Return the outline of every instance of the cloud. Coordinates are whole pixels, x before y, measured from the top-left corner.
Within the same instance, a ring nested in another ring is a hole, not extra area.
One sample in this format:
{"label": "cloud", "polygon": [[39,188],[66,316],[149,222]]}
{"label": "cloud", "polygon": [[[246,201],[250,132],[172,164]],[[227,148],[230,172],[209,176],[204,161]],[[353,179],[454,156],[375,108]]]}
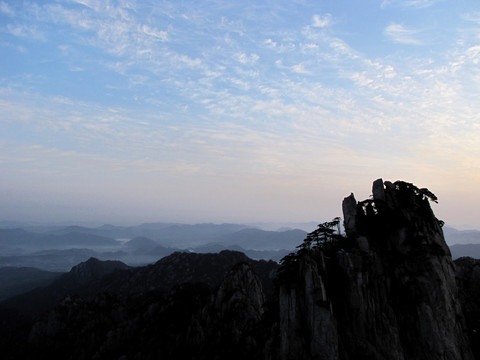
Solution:
{"label": "cloud", "polygon": [[161,31],[157,29],[144,24],[141,27],[141,31],[148,36],[150,36],[164,42],[168,41],[168,32],[166,31]]}
{"label": "cloud", "polygon": [[311,74],[311,71],[307,70],[304,65],[305,64],[302,63],[294,65],[291,68],[293,72],[301,74]]}
{"label": "cloud", "polygon": [[419,31],[405,28],[402,24],[393,23],[386,27],[384,31],[384,35],[391,39],[394,42],[411,45],[423,45],[422,41],[417,38],[416,37]]}
{"label": "cloud", "polygon": [[0,12],[1,12],[11,17],[13,17],[15,14],[15,12],[13,8],[11,7],[6,3],[2,1],[0,3]]}
{"label": "cloud", "polygon": [[332,18],[331,14],[328,13],[323,16],[317,14],[313,15],[312,22],[312,26],[315,27],[322,28],[330,26],[332,23]]}
{"label": "cloud", "polygon": [[[11,34],[27,38],[43,32],[52,44],[58,40],[55,53],[61,57],[69,76],[83,79],[82,86],[99,74],[107,81],[94,90],[100,97],[77,95],[51,82],[47,88],[64,96],[38,95],[46,83],[38,74],[25,74],[23,78],[5,75],[0,84],[0,123],[7,150],[23,146],[14,140],[18,137],[37,146],[0,155],[3,164],[21,167],[21,179],[29,171],[54,171],[47,180],[74,178],[83,172],[98,173],[104,190],[117,179],[127,177],[136,185],[145,179],[152,190],[166,188],[173,194],[186,190],[202,192],[195,182],[207,184],[203,189],[225,191],[242,187],[243,198],[252,188],[266,204],[275,200],[261,192],[274,189],[287,194],[291,188],[302,188],[302,200],[308,200],[321,184],[330,193],[329,183],[337,184],[347,178],[366,178],[366,186],[370,187],[370,174],[407,179],[411,176],[427,178],[434,173],[441,178],[452,169],[469,179],[474,178],[471,169],[479,168],[480,150],[474,141],[480,137],[478,94],[480,90],[478,31],[464,32],[472,28],[471,23],[458,33],[461,41],[450,43],[432,53],[422,53],[425,47],[418,47],[411,56],[400,56],[394,51],[385,56],[380,53],[370,56],[373,47],[361,48],[351,35],[332,27],[333,16],[306,14],[302,25],[276,15],[280,28],[272,25],[272,19],[262,22],[231,12],[222,15],[222,20],[213,5],[189,13],[188,19],[180,16],[186,9],[178,2],[152,7],[147,16],[127,5],[134,2],[101,2],[81,0],[72,6],[71,2],[57,2],[51,6],[44,5],[37,21],[29,22],[19,16],[9,27]],[[398,44],[420,45],[427,33],[393,22],[384,31],[383,36]],[[433,2],[406,1],[407,6],[421,7]],[[30,42],[18,38],[18,43],[29,47]],[[478,21],[478,12],[466,20]],[[401,6],[401,2],[390,2],[387,6]],[[55,38],[52,29],[63,36]],[[103,68],[91,72],[95,65]]]}
{"label": "cloud", "polygon": [[256,63],[259,59],[259,56],[256,54],[255,53],[248,55],[242,52],[243,53],[236,54],[235,58],[236,58],[237,61],[245,65],[252,65]]}
{"label": "cloud", "polygon": [[28,38],[40,40],[44,40],[45,36],[42,31],[40,31],[37,27],[33,25],[31,26],[19,24],[8,24],[7,27],[7,31],[11,34],[15,36]]}
{"label": "cloud", "polygon": [[426,8],[432,6],[440,1],[441,0],[384,0],[381,5],[382,8],[391,7],[401,7],[422,8]]}

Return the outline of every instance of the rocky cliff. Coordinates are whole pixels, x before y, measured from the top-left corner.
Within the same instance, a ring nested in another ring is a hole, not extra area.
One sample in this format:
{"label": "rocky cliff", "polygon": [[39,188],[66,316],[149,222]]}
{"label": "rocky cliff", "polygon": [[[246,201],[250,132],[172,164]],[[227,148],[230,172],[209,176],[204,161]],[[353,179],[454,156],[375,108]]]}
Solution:
{"label": "rocky cliff", "polygon": [[[373,199],[357,202],[352,194],[344,200],[343,207],[346,236],[333,236],[331,231],[314,246],[308,244],[296,255],[297,259],[289,265],[296,281],[287,281],[280,285],[280,335],[282,339],[281,359],[394,359],[398,360],[415,359],[473,359],[469,343],[455,278],[454,266],[447,246],[444,241],[440,221],[436,219],[431,209],[429,200],[437,201],[435,196],[426,189],[420,189],[406,182],[385,183],[380,179],[373,183]],[[300,327],[303,331],[294,331]]]}
{"label": "rocky cliff", "polygon": [[465,315],[470,342],[473,352],[477,359],[480,358],[480,260],[467,257],[463,257],[455,260],[456,270],[456,276],[459,292],[460,303],[461,303]]}

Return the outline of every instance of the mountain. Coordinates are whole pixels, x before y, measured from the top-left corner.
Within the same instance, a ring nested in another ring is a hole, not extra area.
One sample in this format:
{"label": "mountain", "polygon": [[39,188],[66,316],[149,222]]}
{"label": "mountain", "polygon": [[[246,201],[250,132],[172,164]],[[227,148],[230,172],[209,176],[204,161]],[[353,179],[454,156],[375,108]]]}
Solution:
{"label": "mountain", "polygon": [[303,241],[307,234],[305,231],[297,229],[279,232],[275,231],[266,231],[252,228],[250,229],[244,229],[217,237],[215,242],[225,245],[237,245],[245,249],[258,250],[276,250],[287,249],[292,250]]}
{"label": "mountain", "polygon": [[446,242],[450,245],[463,244],[480,244],[480,230],[458,230],[451,227],[445,226],[443,230]]}
{"label": "mountain", "polygon": [[[126,299],[113,293],[99,293],[91,301],[75,296],[66,297],[48,316],[36,322],[31,328],[28,338],[28,347],[18,349],[14,356],[42,358],[46,359],[53,355],[59,358],[70,358],[72,353],[76,359],[89,358],[113,359],[122,358],[149,359],[230,359],[259,358],[259,340],[269,335],[268,331],[260,332],[257,326],[265,314],[264,306],[265,298],[260,281],[252,267],[246,263],[240,262],[227,271],[220,282],[215,288],[199,283],[185,283],[166,292],[154,290],[139,296],[133,296]],[[237,254],[230,253],[223,255],[237,257]],[[95,322],[90,320],[93,315]]]}
{"label": "mountain", "polygon": [[91,257],[100,257],[105,256],[106,258],[119,257],[121,258],[126,253],[102,253],[89,249],[69,249],[61,250],[52,249],[48,250],[42,250],[24,254],[3,256],[0,257],[0,266],[7,267],[32,267],[47,271],[62,272],[66,272],[79,263],[87,260]]}
{"label": "mountain", "polygon": [[307,236],[297,249],[283,258],[280,265],[272,261],[255,261],[237,251],[223,251],[216,254],[206,253],[176,252],[150,265],[133,268],[121,263],[105,263],[94,258],[80,264],[48,286],[2,302],[0,309],[0,343],[3,358],[43,359],[56,358],[87,359],[216,359],[381,360],[472,360],[480,357],[478,329],[480,325],[478,298],[480,291],[480,260],[461,258],[454,263],[443,235],[442,224],[434,215],[429,202],[437,199],[429,190],[401,181],[393,183],[379,179],[373,183],[372,198],[358,202],[352,193],[342,203],[345,234],[338,233],[338,219],[321,224]]}
{"label": "mountain", "polygon": [[18,310],[21,314],[30,317],[38,315],[45,311],[50,309],[67,295],[74,294],[88,295],[99,291],[102,287],[101,282],[105,276],[117,270],[124,270],[130,268],[126,265],[118,261],[101,261],[91,257],[90,259],[75,266],[67,273],[63,274],[46,286],[37,288],[23,294],[9,298],[0,303],[2,308]]}
{"label": "mountain", "polygon": [[428,201],[436,199],[430,191],[402,181],[391,183],[379,179],[373,183],[373,198],[357,202],[353,194],[345,198],[342,205],[346,236],[339,236],[334,233],[336,222],[325,223],[305,241],[299,252],[286,258],[280,270],[280,311],[280,358],[313,359],[390,359],[394,360],[417,359],[431,360],[456,359],[473,359],[471,340],[468,336],[472,329],[465,326],[465,317],[461,307],[452,259],[441,228],[442,223],[434,216]]}
{"label": "mountain", "polygon": [[26,292],[36,288],[46,286],[51,283],[54,279],[58,278],[63,273],[57,272],[51,272],[29,267],[0,267],[0,301]]}
{"label": "mountain", "polygon": [[457,259],[463,257],[469,257],[473,258],[480,259],[480,244],[455,244],[450,246],[450,249],[452,256],[453,259]]}
{"label": "mountain", "polygon": [[154,248],[159,245],[158,243],[151,239],[146,237],[140,236],[132,239],[126,242],[125,245],[126,247],[131,248],[137,250],[149,250]]}
{"label": "mountain", "polygon": [[272,260],[278,262],[286,255],[291,251],[286,249],[276,250],[257,250],[245,249],[237,245],[231,245],[215,243],[208,244],[197,247],[191,249],[192,252],[201,253],[218,253],[224,250],[231,250],[241,252],[248,256],[249,258],[257,260]]}
{"label": "mountain", "polygon": [[[6,308],[16,309],[25,314],[36,315],[53,306],[64,297],[69,294],[77,294],[88,297],[103,291],[119,294],[129,294],[142,293],[154,290],[166,290],[184,283],[201,283],[213,287],[218,286],[227,272],[236,264],[242,262],[250,264],[261,276],[261,280],[267,292],[273,291],[271,283],[274,276],[274,270],[279,266],[275,262],[257,261],[251,260],[242,253],[227,250],[216,254],[200,254],[181,252],[177,252],[161,259],[154,264],[133,268],[119,261],[103,261],[93,258],[74,267],[49,285],[6,300],[0,304]],[[30,304],[40,304],[34,306]]]}
{"label": "mountain", "polygon": [[[33,267],[50,271],[68,271],[73,266],[92,257],[107,260],[120,260],[132,266],[139,266],[151,263],[182,249],[187,249],[199,252],[206,252],[202,247],[215,243],[219,244],[215,250],[211,246],[209,251],[235,250],[241,251],[255,259],[272,259],[278,261],[302,241],[307,234],[300,230],[292,230],[277,232],[250,228],[244,225],[230,224],[203,224],[191,225],[152,223],[128,227],[105,225],[98,228],[91,228],[80,226],[54,227],[30,227],[29,230],[36,229],[37,233],[23,229],[0,229],[0,249],[3,256],[0,256],[0,266]],[[114,235],[122,241],[115,240]]]}
{"label": "mountain", "polygon": [[463,257],[455,260],[455,271],[459,292],[460,302],[464,311],[471,344],[472,348],[478,360],[480,353],[480,333],[478,330],[480,323],[480,304],[478,300],[480,297],[480,260],[467,257]]}
{"label": "mountain", "polygon": [[24,229],[18,228],[13,229],[0,229],[0,248],[3,249],[28,247],[32,247],[37,245],[37,243],[42,236],[38,234],[25,231]]}
{"label": "mountain", "polygon": [[79,226],[75,226],[59,227],[54,229],[50,229],[49,235],[63,236],[72,233],[79,233],[89,235],[93,235],[105,238],[116,239],[132,239],[136,237],[146,237],[158,242],[165,246],[178,247],[184,248],[205,242],[209,242],[215,237],[238,231],[248,227],[244,225],[230,224],[216,224],[208,223],[191,225],[171,223],[147,223],[136,226],[132,226],[124,227],[120,226],[106,225],[96,228],[91,228]]}
{"label": "mountain", "polygon": [[112,292],[123,294],[142,293],[151,290],[166,290],[184,283],[201,283],[211,287],[215,287],[219,285],[228,271],[235,265],[239,263],[246,263],[250,265],[259,276],[267,291],[273,290],[271,284],[278,264],[272,261],[266,261],[262,260],[256,261],[249,258],[244,254],[240,252],[225,250],[216,254],[210,253],[202,254],[183,252],[176,252],[159,260],[154,264],[141,267],[117,274],[119,276],[110,276],[105,279],[103,289]]}
{"label": "mountain", "polygon": [[110,247],[119,246],[118,242],[110,238],[100,236],[86,233],[74,232],[69,232],[61,235],[32,233],[22,229],[0,229],[0,248],[7,249],[22,249],[26,250],[39,249],[60,248],[83,247]]}
{"label": "mountain", "polygon": [[[187,248],[211,242],[220,237],[229,235],[245,228],[247,226],[232,224],[218,224],[204,223],[206,224],[186,225],[174,225],[157,230],[151,234],[151,238],[159,242],[164,246],[180,248]],[[141,227],[145,230],[145,225]]]}

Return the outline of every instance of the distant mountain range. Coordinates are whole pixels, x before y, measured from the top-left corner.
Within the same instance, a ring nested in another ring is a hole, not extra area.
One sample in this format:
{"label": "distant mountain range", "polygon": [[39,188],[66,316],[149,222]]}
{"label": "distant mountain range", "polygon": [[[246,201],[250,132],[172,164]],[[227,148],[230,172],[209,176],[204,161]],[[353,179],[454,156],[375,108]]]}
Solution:
{"label": "distant mountain range", "polygon": [[458,230],[454,228],[448,226],[444,226],[443,229],[445,239],[448,245],[463,244],[480,244],[480,230]]}
{"label": "distant mountain range", "polygon": [[[263,259],[279,261],[305,239],[307,234],[304,230],[284,228],[277,231],[268,231],[237,224],[199,224],[195,225],[152,223],[131,227],[123,227],[108,225],[92,228],[78,226],[56,227],[36,227],[5,229],[0,229],[0,300],[47,284],[63,273],[69,271],[72,267],[93,257],[102,260],[113,260],[122,261],[131,266],[139,266],[153,263],[175,252],[206,253],[219,253],[225,250],[232,250],[244,253],[250,258],[257,260]],[[444,234],[454,259],[466,256],[480,259],[480,230],[460,231],[445,225]]]}
{"label": "distant mountain range", "polygon": [[176,251],[200,252],[217,252],[228,249],[242,251],[254,259],[271,259],[278,261],[300,244],[307,235],[306,231],[295,229],[286,229],[282,231],[268,231],[237,224],[199,224],[193,225],[162,223],[151,223],[128,227],[106,225],[96,228],[91,228],[79,226],[53,227],[0,228],[0,266],[21,267],[33,267],[50,271],[68,271],[73,266],[92,257],[104,260],[119,260],[133,266],[143,265],[154,262]]}
{"label": "distant mountain range", "polygon": [[[30,226],[23,228],[0,228],[0,267],[32,267],[48,271],[61,272],[69,271],[71,267],[91,257],[103,260],[118,260],[132,266],[137,266],[152,263],[177,251],[185,251],[201,253],[216,252],[229,249],[243,252],[253,259],[270,259],[278,261],[306,239],[307,231],[285,227],[277,231],[265,230],[241,224],[216,224],[208,223],[192,225],[169,223],[147,223],[136,226],[121,226],[105,225],[95,228],[80,226]],[[480,230],[461,231],[445,225],[443,230],[447,243],[450,247],[454,259],[466,255],[480,258]]]}
{"label": "distant mountain range", "polygon": [[119,242],[111,238],[86,232],[86,233],[75,231],[66,232],[61,234],[48,234],[36,233],[19,228],[14,229],[0,229],[0,249],[14,249],[33,250],[59,248],[84,247],[99,247],[118,246]]}

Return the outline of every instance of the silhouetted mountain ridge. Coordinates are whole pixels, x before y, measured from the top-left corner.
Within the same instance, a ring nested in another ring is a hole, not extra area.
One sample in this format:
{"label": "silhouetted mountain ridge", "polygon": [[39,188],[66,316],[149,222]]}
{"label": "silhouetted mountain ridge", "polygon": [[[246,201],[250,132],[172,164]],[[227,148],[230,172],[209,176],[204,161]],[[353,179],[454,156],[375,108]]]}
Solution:
{"label": "silhouetted mountain ridge", "polygon": [[150,291],[167,290],[184,283],[201,283],[211,287],[218,286],[228,271],[237,263],[248,263],[258,273],[267,292],[272,292],[272,282],[278,264],[272,261],[259,261],[251,260],[242,253],[227,250],[216,254],[202,254],[182,252],[176,252],[148,266],[132,268],[119,261],[103,261],[93,258],[77,265],[49,285],[6,300],[1,303],[3,307],[16,309],[29,316],[37,315],[52,307],[68,294],[76,294],[88,298],[100,292],[105,292],[126,295],[138,294]]}
{"label": "silhouetted mountain ridge", "polygon": [[48,285],[63,273],[46,271],[34,268],[26,267],[0,267],[0,301],[26,292],[36,288]]}
{"label": "silhouetted mountain ridge", "polygon": [[[477,260],[461,258],[457,262],[457,273],[442,231],[443,223],[436,218],[429,203],[436,200],[435,195],[428,190],[403,181],[390,182],[379,179],[373,183],[371,198],[358,202],[352,194],[344,199],[342,205],[345,233],[340,233],[340,218],[321,224],[304,238],[294,251],[283,258],[280,264],[270,261],[255,261],[237,251],[222,251],[216,254],[205,253],[176,252],[150,265],[134,268],[118,262],[105,263],[94,258],[80,264],[48,286],[1,303],[21,311],[28,311],[29,302],[43,301],[55,295],[62,300],[49,302],[49,311],[24,328],[0,328],[0,342],[6,358],[147,359],[199,359],[360,360],[471,360],[480,357],[476,332],[480,325],[477,302],[480,291],[480,265]],[[235,232],[240,238],[259,241],[253,229],[241,229]],[[185,228],[173,226],[166,231],[181,233]],[[275,247],[280,243],[281,233],[276,233]],[[13,323],[7,315],[4,323]]]}

